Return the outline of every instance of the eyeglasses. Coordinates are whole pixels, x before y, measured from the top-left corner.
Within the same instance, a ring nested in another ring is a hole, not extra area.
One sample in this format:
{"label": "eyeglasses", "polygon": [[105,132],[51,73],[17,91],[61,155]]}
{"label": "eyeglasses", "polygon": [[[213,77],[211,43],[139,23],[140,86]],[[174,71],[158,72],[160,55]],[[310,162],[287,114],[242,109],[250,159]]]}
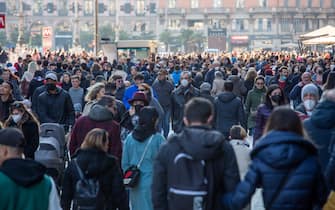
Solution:
{"label": "eyeglasses", "polygon": [[147,90],[145,89],[138,89],[138,91],[139,91],[143,92]]}
{"label": "eyeglasses", "polygon": [[264,83],[260,83],[258,82],[255,84],[260,85],[264,85]]}

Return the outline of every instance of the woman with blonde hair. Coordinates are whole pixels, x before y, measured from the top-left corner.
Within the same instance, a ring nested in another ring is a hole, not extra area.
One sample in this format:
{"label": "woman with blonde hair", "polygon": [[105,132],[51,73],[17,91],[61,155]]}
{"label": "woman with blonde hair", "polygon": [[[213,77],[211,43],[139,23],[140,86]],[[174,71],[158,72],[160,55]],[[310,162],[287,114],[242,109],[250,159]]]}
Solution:
{"label": "woman with blonde hair", "polygon": [[35,72],[39,70],[39,68],[36,62],[35,61],[31,61],[28,65],[28,68],[26,72],[24,72],[24,73],[21,80],[21,86],[20,84],[22,94],[23,96],[27,96],[28,95],[29,85],[32,80],[33,80],[35,73]]}
{"label": "woman with blonde hair", "polygon": [[61,205],[64,210],[71,210],[71,202],[73,201],[72,209],[77,209],[76,207],[77,202],[75,198],[77,182],[81,179],[80,175],[80,171],[85,179],[96,180],[99,184],[97,195],[93,200],[89,200],[90,209],[102,210],[107,209],[129,210],[127,195],[122,180],[121,170],[117,163],[116,158],[107,154],[109,141],[108,140],[108,133],[105,129],[96,128],[88,132],[79,150],[75,154],[72,161],[69,164],[64,173],[63,185],[61,197]]}
{"label": "woman with blonde hair", "polygon": [[95,103],[105,95],[105,84],[103,83],[97,83],[92,86],[88,88],[88,92],[86,96],[85,97],[85,101],[88,103],[86,103],[82,114],[83,116],[87,116],[90,111],[91,108],[94,103]]}

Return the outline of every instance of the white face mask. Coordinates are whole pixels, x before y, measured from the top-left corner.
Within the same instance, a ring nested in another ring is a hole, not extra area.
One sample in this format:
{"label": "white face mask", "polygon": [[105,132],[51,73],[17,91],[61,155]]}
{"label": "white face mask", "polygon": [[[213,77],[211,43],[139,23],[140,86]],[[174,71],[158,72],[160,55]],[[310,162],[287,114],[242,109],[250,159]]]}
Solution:
{"label": "white face mask", "polygon": [[14,114],[13,113],[12,118],[15,123],[17,123],[21,120],[22,116],[21,114]]}
{"label": "white face mask", "polygon": [[183,79],[181,80],[181,84],[183,87],[187,87],[189,83],[187,79]]}
{"label": "white face mask", "polygon": [[303,101],[305,109],[308,111],[314,110],[312,109],[314,108],[316,104],[315,100],[307,99],[309,100],[305,100],[304,103]]}

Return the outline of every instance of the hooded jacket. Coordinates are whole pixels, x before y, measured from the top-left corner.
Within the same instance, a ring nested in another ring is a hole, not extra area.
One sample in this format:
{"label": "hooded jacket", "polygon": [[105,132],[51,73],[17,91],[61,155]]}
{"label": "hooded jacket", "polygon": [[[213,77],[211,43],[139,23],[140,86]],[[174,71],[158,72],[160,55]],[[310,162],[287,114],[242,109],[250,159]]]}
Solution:
{"label": "hooded jacket", "polygon": [[214,102],[215,106],[216,119],[215,122],[216,122],[215,127],[216,129],[223,133],[229,133],[230,128],[234,125],[238,125],[239,124],[246,129],[246,124],[244,108],[242,103],[240,99],[234,93],[225,91],[218,95]]}
{"label": "hooded jacket", "polygon": [[330,156],[331,150],[330,146],[332,133],[335,132],[335,102],[329,100],[325,100],[317,105],[313,111],[311,117],[304,121],[304,126],[309,136],[316,145],[319,151],[319,158],[321,162],[322,169],[325,170],[329,160]]}
{"label": "hooded jacket", "polygon": [[255,127],[256,118],[257,110],[258,106],[262,103],[264,95],[265,95],[266,91],[266,88],[260,89],[254,87],[250,92],[249,90],[246,100],[245,105],[245,109],[247,117],[247,125],[249,129]]}
{"label": "hooded jacket", "polygon": [[[250,200],[257,187],[262,187],[263,191],[263,198],[265,206],[267,210],[311,210],[315,208],[320,210],[327,198],[327,192],[325,182],[321,168],[317,158],[317,150],[313,144],[296,133],[280,131],[272,131],[260,140],[251,153],[252,161],[244,180],[238,186],[232,196],[226,195],[223,200],[227,207],[236,210],[242,209]],[[276,192],[281,186],[281,189],[275,198]],[[272,206],[268,203],[273,199]],[[286,183],[281,182],[286,178]]]}
{"label": "hooded jacket", "polygon": [[[85,172],[85,176],[92,178],[97,178],[101,187],[101,192],[98,196],[98,205],[96,209],[106,209],[111,210],[115,209],[124,210],[129,210],[126,192],[123,185],[121,171],[117,163],[117,159],[109,155],[103,151],[95,148],[83,149],[85,150],[80,149],[74,156],[77,160],[78,165],[83,172]],[[71,162],[66,170],[65,169],[64,175],[62,193],[61,200],[62,206],[64,210],[69,210],[71,206],[71,201],[72,201],[76,183],[80,179],[76,168],[73,162]]]}
{"label": "hooded jacket", "polygon": [[245,96],[246,95],[248,90],[247,89],[244,84],[244,80],[242,79],[237,75],[231,75],[227,78],[233,82],[233,93],[237,96],[241,98]]}
{"label": "hooded jacket", "polygon": [[0,209],[13,210],[21,209],[30,210],[41,210],[56,209],[60,210],[60,204],[56,188],[51,178],[45,175],[46,169],[43,165],[32,160],[16,159],[13,158],[5,161],[1,166],[0,175],[0,184],[1,188],[0,203]]}
{"label": "hooded jacket", "polygon": [[91,109],[88,116],[82,116],[78,118],[73,128],[71,133],[71,137],[69,147],[70,153],[72,156],[75,152],[81,145],[87,133],[94,128],[99,128],[104,129],[108,132],[109,136],[109,152],[113,155],[120,159],[121,157],[122,150],[120,136],[120,126],[117,122],[113,120],[113,115],[111,111],[101,105],[95,104]]}
{"label": "hooded jacket", "polygon": [[181,150],[195,159],[209,161],[213,164],[213,172],[209,175],[208,204],[206,209],[221,209],[220,204],[217,202],[220,194],[233,191],[239,181],[239,173],[235,155],[232,147],[219,132],[211,130],[206,127],[200,126],[198,127],[190,127],[184,128],[182,132],[174,137],[170,136],[169,141],[161,147],[154,164],[154,170],[152,192],[153,206],[155,210],[167,210],[169,205],[168,191],[171,186],[170,183],[170,179],[176,175],[172,174],[174,163],[174,158]]}

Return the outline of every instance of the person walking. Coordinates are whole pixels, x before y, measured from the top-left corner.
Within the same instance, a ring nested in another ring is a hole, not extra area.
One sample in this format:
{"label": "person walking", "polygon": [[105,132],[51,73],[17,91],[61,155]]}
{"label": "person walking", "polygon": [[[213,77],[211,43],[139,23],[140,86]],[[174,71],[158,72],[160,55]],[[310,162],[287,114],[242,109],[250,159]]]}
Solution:
{"label": "person walking", "polygon": [[226,141],[221,133],[210,129],[211,122],[214,116],[214,109],[212,103],[206,99],[195,97],[186,103],[184,113],[185,113],[184,122],[186,126],[179,134],[169,136],[167,143],[162,145],[154,162],[152,193],[153,208],[156,210],[177,210],[194,209],[194,204],[199,209],[221,209],[221,205],[219,199],[222,193],[227,193],[233,191],[240,179],[235,155],[232,146]]}
{"label": "person walking", "polygon": [[250,201],[251,197],[258,186],[262,186],[265,209],[270,210],[279,209],[284,210],[288,209],[305,210],[321,209],[327,198],[327,189],[319,161],[317,149],[310,141],[306,140],[302,124],[295,111],[287,107],[279,107],[273,111],[268,121],[264,131],[265,135],[263,137],[255,147],[251,153],[252,161],[244,180],[238,186],[234,192],[230,194],[225,194],[222,199],[225,209],[239,210],[246,206]]}
{"label": "person walking", "polygon": [[87,133],[84,140],[79,149],[66,169],[64,175],[62,186],[61,203],[63,210],[71,210],[71,203],[73,200],[73,209],[80,209],[75,207],[76,201],[76,189],[78,189],[78,182],[81,178],[78,171],[80,169],[85,179],[97,180],[99,187],[96,197],[90,199],[95,200],[88,203],[92,209],[98,210],[109,209],[129,210],[128,201],[125,189],[123,185],[121,171],[116,158],[108,154],[109,144],[109,138],[107,130],[96,128]]}
{"label": "person walking", "polygon": [[158,152],[160,145],[166,140],[161,134],[156,132],[156,125],[158,121],[158,114],[155,108],[149,106],[141,109],[139,116],[139,121],[138,125],[134,128],[133,132],[126,138],[125,143],[123,147],[122,162],[122,168],[124,172],[131,166],[140,164],[139,168],[140,170],[140,177],[136,186],[129,189],[130,202],[133,210],[151,210],[153,209],[151,201],[151,189],[150,187],[152,183],[153,165],[154,160]]}
{"label": "person walking", "polygon": [[5,128],[0,130],[0,163],[1,167],[0,176],[0,188],[6,190],[1,190],[0,195],[0,209],[13,210],[18,210],[22,209],[29,210],[61,210],[58,194],[55,184],[52,178],[46,175],[46,168],[41,164],[33,160],[23,159],[24,146],[26,141],[22,132],[16,128]]}

